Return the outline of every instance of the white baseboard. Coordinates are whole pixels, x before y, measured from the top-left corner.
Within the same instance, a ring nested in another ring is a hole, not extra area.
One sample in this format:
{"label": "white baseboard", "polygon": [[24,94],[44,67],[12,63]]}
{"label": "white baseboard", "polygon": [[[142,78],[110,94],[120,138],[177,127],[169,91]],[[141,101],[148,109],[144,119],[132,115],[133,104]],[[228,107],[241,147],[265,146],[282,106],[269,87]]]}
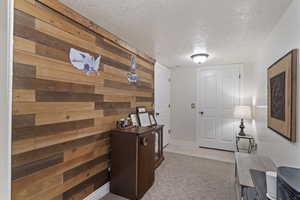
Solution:
{"label": "white baseboard", "polygon": [[170,138],[170,140],[169,144],[174,145],[183,146],[189,148],[197,148],[197,144],[193,141],[180,140],[176,139]]}
{"label": "white baseboard", "polygon": [[101,187],[99,188],[95,191],[85,198],[83,199],[86,200],[99,200],[105,196],[110,192],[110,182],[107,183]]}

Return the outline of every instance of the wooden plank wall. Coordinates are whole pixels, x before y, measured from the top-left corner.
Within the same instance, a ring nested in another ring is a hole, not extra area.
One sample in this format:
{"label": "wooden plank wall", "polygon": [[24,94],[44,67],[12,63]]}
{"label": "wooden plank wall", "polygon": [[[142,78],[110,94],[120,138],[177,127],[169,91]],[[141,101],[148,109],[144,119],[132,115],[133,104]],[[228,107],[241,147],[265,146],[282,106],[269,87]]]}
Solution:
{"label": "wooden plank wall", "polygon": [[[13,87],[13,123],[12,166],[12,196],[14,200],[35,200],[82,199],[107,182],[109,178],[108,174],[110,145],[110,138],[107,132],[115,127],[116,120],[134,111],[136,106],[146,106],[149,110],[153,110],[153,101],[154,91],[153,86],[154,64],[137,56],[138,66],[137,72],[142,80],[136,85],[128,84],[126,76],[130,68],[130,58],[132,52],[112,42],[106,38],[78,24],[35,0],[15,0],[14,48]],[[93,54],[103,54],[100,75],[87,75],[71,66],[69,62],[68,54],[71,47]]]}

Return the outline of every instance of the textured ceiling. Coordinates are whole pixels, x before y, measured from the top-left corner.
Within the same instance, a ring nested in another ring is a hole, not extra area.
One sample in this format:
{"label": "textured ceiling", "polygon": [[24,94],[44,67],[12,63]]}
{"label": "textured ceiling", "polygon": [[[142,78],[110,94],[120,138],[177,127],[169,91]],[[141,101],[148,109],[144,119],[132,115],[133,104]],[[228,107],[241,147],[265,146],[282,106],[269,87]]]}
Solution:
{"label": "textured ceiling", "polygon": [[206,52],[210,54],[210,58],[205,65],[236,63],[251,61],[261,44],[274,27],[292,0],[100,0],[60,0],[64,3],[78,12],[116,35],[138,49],[143,51],[156,59],[161,63],[169,67],[180,66],[198,66],[191,61],[190,56],[194,53],[199,53]]}

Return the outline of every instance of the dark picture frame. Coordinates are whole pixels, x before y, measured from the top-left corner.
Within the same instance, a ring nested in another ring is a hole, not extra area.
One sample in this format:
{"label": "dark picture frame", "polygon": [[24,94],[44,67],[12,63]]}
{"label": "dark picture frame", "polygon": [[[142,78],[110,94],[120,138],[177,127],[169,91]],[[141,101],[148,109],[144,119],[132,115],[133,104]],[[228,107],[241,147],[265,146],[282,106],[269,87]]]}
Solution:
{"label": "dark picture frame", "polygon": [[134,126],[139,126],[139,121],[138,117],[136,113],[132,113],[128,116],[131,118],[132,124]]}
{"label": "dark picture frame", "polygon": [[146,107],[136,107],[136,112],[139,113],[145,113],[146,111]]}
{"label": "dark picture frame", "polygon": [[139,121],[140,128],[141,127],[147,127],[151,126],[151,123],[150,119],[149,114],[148,112],[139,112],[141,113],[137,113]]}
{"label": "dark picture frame", "polygon": [[268,127],[283,137],[287,139],[292,142],[296,142],[296,125],[297,87],[298,49],[294,49],[281,58],[276,62],[268,68]]}
{"label": "dark picture frame", "polygon": [[151,112],[149,115],[151,125],[154,126],[158,125],[157,124],[157,121],[153,114]]}

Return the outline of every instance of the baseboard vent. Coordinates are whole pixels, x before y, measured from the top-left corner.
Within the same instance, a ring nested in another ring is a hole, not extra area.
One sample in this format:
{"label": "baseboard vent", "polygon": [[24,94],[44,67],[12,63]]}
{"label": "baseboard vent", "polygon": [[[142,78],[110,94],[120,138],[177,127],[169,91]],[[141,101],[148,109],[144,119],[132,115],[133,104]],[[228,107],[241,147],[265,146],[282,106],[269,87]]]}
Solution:
{"label": "baseboard vent", "polygon": [[107,183],[95,191],[85,198],[83,199],[86,200],[99,200],[105,196],[110,192],[110,182]]}

